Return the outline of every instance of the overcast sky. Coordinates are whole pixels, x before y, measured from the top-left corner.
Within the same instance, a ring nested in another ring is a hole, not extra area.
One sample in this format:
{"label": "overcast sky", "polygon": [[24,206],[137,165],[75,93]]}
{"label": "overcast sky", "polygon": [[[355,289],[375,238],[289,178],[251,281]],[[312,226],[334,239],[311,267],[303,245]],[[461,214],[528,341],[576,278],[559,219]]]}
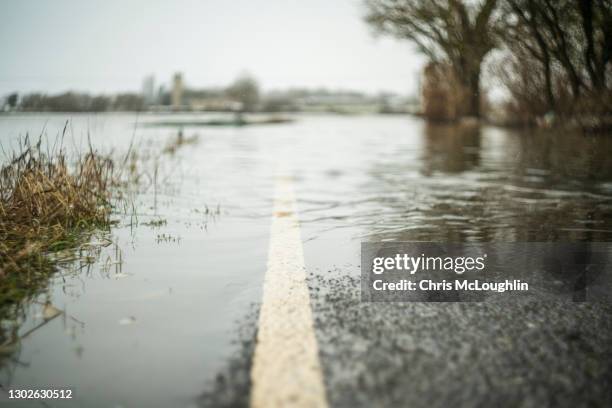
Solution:
{"label": "overcast sky", "polygon": [[129,0],[21,0],[0,2],[0,95],[15,91],[24,92],[37,91],[54,92],[72,90],[108,93],[124,90],[139,91],[144,77],[154,73],[157,84],[168,83],[174,72],[183,72],[187,85],[195,87],[226,85],[244,71],[253,74],[267,90],[294,86],[348,88],[374,92],[385,90],[404,94],[413,92],[423,60],[407,42],[372,36],[372,30],[362,21],[363,3],[359,0]]}

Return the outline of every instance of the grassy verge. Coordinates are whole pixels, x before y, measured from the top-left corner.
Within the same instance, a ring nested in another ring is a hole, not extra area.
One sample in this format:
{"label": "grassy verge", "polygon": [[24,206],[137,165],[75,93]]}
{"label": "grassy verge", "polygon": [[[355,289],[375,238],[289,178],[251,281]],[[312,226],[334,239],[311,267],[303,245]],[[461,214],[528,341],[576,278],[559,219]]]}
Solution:
{"label": "grassy verge", "polygon": [[45,287],[50,275],[57,270],[58,257],[51,254],[61,254],[61,250],[74,249],[97,229],[107,229],[111,226],[112,193],[116,180],[115,164],[111,158],[99,154],[92,149],[71,161],[63,150],[43,152],[40,139],[35,145],[26,140],[19,149],[0,169],[0,310],[18,303],[24,299],[36,295]]}

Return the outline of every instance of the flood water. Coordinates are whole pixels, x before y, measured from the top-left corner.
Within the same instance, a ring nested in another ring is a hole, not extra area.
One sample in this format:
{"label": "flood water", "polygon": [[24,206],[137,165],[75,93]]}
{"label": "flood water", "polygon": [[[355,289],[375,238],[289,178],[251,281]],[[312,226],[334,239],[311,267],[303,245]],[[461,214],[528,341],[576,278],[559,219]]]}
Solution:
{"label": "flood water", "polygon": [[[490,127],[428,125],[416,117],[393,116],[296,115],[294,123],[237,127],[184,127],[185,136],[199,135],[198,143],[186,145],[160,158],[156,182],[137,197],[134,209],[128,216],[117,215],[121,222],[108,238],[112,241],[90,267],[77,272],[71,267],[53,277],[46,293],[24,308],[20,346],[3,358],[0,382],[3,388],[58,388],[74,390],[74,406],[191,406],[236,349],[236,328],[260,300],[266,261],[275,180],[279,167],[292,171],[308,264],[324,268],[359,261],[359,242],[389,240],[463,242],[568,241],[612,241],[612,138],[562,134],[533,134]],[[133,140],[136,153],[161,147],[178,132],[175,128],[146,126],[168,116],[147,114],[115,114],[93,115],[40,114],[0,116],[0,139],[6,151],[21,134],[56,136],[69,123],[65,144],[69,149],[84,149],[88,136],[95,148],[125,152]],[[64,312],[44,325],[45,301]],[[173,115],[173,119],[193,119],[211,115]],[[166,221],[158,226],[145,225],[152,220]]]}

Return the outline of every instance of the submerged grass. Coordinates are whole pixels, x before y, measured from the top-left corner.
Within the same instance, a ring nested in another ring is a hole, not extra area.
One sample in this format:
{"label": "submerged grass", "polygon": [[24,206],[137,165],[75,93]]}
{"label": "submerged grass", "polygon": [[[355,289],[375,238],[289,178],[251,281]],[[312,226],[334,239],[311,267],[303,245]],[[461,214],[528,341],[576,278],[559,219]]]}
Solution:
{"label": "submerged grass", "polygon": [[184,137],[182,130],[179,130],[176,138],[172,138],[163,149],[162,153],[166,153],[173,154],[181,147],[185,145],[198,144],[199,138],[197,134],[190,137]]}
{"label": "submerged grass", "polygon": [[20,145],[18,150],[0,169],[0,309],[36,294],[46,283],[49,277],[56,269],[57,257],[51,259],[50,254],[57,254],[66,249],[76,248],[95,229],[108,229],[112,223],[111,217],[112,205],[112,188],[116,180],[115,164],[111,158],[97,153],[92,149],[70,161],[65,151],[61,147],[58,151],[44,152],[41,148],[42,139],[32,145],[27,137]]}
{"label": "submerged grass", "polygon": [[[101,248],[111,244],[109,233],[117,219],[128,221],[130,226],[139,224],[135,198],[153,188],[155,209],[157,207],[157,185],[172,176],[172,167],[164,179],[167,168],[160,165],[168,162],[163,157],[170,156],[183,146],[197,144],[198,136],[184,137],[181,132],[164,146],[151,145],[148,149],[132,150],[133,141],[124,157],[104,155],[94,150],[90,143],[87,151],[68,154],[62,145],[69,122],[55,142],[42,139],[32,141],[26,136],[10,156],[3,157],[0,166],[0,370],[22,337],[18,330],[25,316],[27,306],[41,302],[53,276],[74,270],[79,272],[99,261]],[[121,267],[121,253],[113,259],[108,258],[99,270]],[[157,242],[180,242],[180,237],[157,233]],[[167,224],[166,219],[155,218],[146,224],[159,229]]]}

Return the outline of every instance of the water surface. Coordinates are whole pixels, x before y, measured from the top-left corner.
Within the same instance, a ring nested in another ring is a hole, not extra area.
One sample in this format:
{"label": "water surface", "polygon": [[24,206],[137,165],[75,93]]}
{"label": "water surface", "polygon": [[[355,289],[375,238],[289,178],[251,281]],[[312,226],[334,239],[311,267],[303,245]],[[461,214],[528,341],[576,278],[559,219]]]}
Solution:
{"label": "water surface", "polygon": [[[133,215],[121,218],[121,225],[110,234],[113,242],[87,271],[58,273],[36,303],[26,306],[19,332],[22,336],[44,321],[43,303],[49,302],[65,313],[22,338],[19,349],[3,360],[1,383],[4,388],[73,388],[76,406],[191,406],[236,349],[236,326],[260,299],[265,269],[274,184],[279,164],[293,171],[308,266],[324,269],[359,263],[358,245],[363,240],[403,240],[471,242],[558,241],[608,241],[612,239],[612,139],[560,133],[536,134],[486,127],[428,125],[415,118],[400,116],[297,115],[295,123],[238,127],[183,127],[185,136],[199,135],[199,142],[160,157],[157,182],[140,192]],[[0,116],[0,138],[6,151],[20,135],[45,133],[51,138],[60,133],[68,120],[66,148],[85,149],[88,138],[97,149],[124,153],[132,142],[135,152],[156,151],[176,135],[176,128],[148,127],[145,123],[164,120],[168,115],[101,114],[97,115],[36,114]],[[220,116],[208,115],[173,115],[172,120],[192,120]],[[152,220],[166,221],[156,228],[144,224]]]}

